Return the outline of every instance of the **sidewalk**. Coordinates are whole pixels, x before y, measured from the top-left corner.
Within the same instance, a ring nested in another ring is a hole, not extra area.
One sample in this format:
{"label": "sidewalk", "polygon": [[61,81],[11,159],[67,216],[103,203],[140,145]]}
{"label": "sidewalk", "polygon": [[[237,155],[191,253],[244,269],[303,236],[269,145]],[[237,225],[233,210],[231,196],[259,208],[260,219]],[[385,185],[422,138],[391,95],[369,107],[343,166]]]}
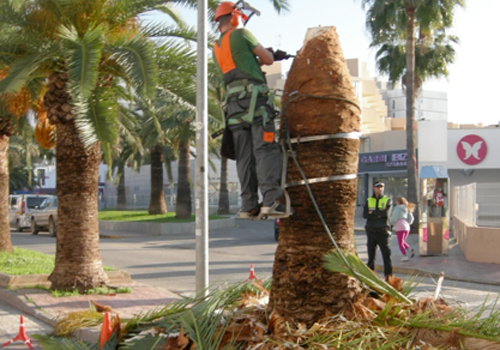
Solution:
{"label": "sidewalk", "polygon": [[[19,315],[24,314],[27,334],[49,334],[54,326],[57,318],[62,313],[89,309],[90,299],[100,304],[111,306],[115,312],[119,313],[123,320],[145,312],[162,307],[181,296],[167,290],[134,282],[132,286],[133,292],[128,294],[80,296],[74,297],[54,297],[48,292],[37,289],[30,289],[8,290],[0,287],[0,345],[15,336],[19,328]],[[393,270],[395,274],[420,274],[424,276],[439,276],[443,270],[447,279],[483,284],[500,285],[500,267],[495,264],[472,263],[467,261],[454,239],[451,240],[448,255],[422,256],[418,255],[418,235],[410,235],[408,242],[415,251],[415,257],[406,262],[400,262],[401,255],[397,243],[397,239],[394,235],[390,240],[392,253]],[[364,231],[364,220],[356,218],[355,223],[355,236],[358,254],[363,261],[367,262],[366,241],[366,235]],[[100,327],[82,329],[76,336],[83,340],[94,342],[98,339]],[[377,250],[376,269],[378,274],[382,275],[383,267],[380,252]],[[26,349],[25,345],[21,343],[14,343],[5,349]],[[49,326],[44,328],[43,323]]]}
{"label": "sidewalk", "polygon": [[[475,283],[493,285],[500,285],[500,265],[496,264],[478,263],[470,262],[466,260],[464,255],[455,239],[452,236],[449,243],[448,255],[420,256],[418,249],[418,240],[419,238],[417,234],[410,234],[406,242],[415,250],[415,257],[406,262],[400,261],[402,254],[398,246],[397,238],[394,234],[390,239],[391,249],[391,255],[393,267],[393,273],[409,274],[411,275],[418,274],[426,276],[433,276],[438,277],[443,271],[446,279]],[[365,263],[368,259],[366,241],[366,235],[364,229],[364,220],[360,218],[355,218],[355,235],[358,254]],[[376,264],[376,272],[383,272],[383,261],[379,249],[377,249]]]}
{"label": "sidewalk", "polygon": [[[160,309],[169,303],[181,297],[167,290],[147,285],[132,283],[133,292],[113,295],[89,295],[65,297],[55,297],[47,291],[36,289],[28,289],[8,290],[4,288],[0,288],[0,334],[0,345],[16,336],[19,329],[20,314],[24,314],[26,332],[28,336],[32,334],[50,334],[55,326],[59,315],[75,311],[88,310],[91,304],[91,300],[103,305],[110,306],[114,312],[119,313],[121,319],[129,319],[137,315],[146,313],[148,311]],[[83,328],[75,336],[83,341],[96,342],[99,336],[100,327]],[[17,342],[10,345],[5,349],[23,349],[28,348],[21,342]]]}

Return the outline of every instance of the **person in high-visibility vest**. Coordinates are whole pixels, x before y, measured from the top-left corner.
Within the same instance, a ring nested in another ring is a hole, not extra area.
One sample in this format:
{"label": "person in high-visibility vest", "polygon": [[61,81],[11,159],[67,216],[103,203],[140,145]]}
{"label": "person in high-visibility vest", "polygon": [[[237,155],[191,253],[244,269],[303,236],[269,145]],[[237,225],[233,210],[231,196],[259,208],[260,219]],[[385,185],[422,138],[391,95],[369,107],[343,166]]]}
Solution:
{"label": "person in high-visibility vest", "polygon": [[[215,17],[221,35],[214,45],[214,55],[215,61],[223,76],[226,89],[224,112],[226,119],[226,127],[223,137],[221,154],[237,161],[237,171],[241,186],[242,207],[239,214],[243,219],[263,214],[271,217],[285,214],[285,205],[280,202],[283,192],[279,182],[281,169],[280,150],[275,140],[274,118],[279,114],[273,107],[274,96],[268,89],[265,76],[260,67],[262,65],[271,65],[275,59],[273,51],[263,47],[247,29],[239,27],[240,21],[245,19],[244,15],[232,2],[224,1],[216,8]],[[258,201],[258,192],[259,188],[263,197],[262,208]],[[230,147],[227,156],[222,151],[228,149],[228,144],[235,145]]]}
{"label": "person in high-visibility vest", "polygon": [[365,228],[367,235],[367,241],[368,259],[367,266],[374,271],[375,263],[376,249],[379,245],[382,254],[384,265],[384,274],[386,279],[392,275],[392,267],[390,243],[391,226],[388,221],[389,213],[392,203],[390,198],[384,195],[384,188],[385,186],[383,182],[378,181],[374,183],[373,188],[374,192],[372,196],[367,198],[363,213],[363,217],[367,219]]}

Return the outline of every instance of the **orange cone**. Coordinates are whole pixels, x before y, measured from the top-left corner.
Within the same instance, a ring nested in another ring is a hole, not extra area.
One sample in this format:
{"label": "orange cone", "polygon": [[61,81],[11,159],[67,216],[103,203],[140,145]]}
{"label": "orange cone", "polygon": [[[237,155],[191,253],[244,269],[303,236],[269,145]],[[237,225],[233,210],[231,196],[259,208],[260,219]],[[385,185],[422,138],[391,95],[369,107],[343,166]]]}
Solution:
{"label": "orange cone", "polygon": [[245,280],[245,282],[248,281],[253,280],[251,279],[259,280],[255,274],[254,268],[253,264],[250,264],[250,273],[249,277]]}
{"label": "orange cone", "polygon": [[21,341],[25,343],[30,349],[33,349],[31,342],[31,340],[27,335],[25,329],[24,321],[24,317],[22,314],[20,317],[20,328],[18,334],[12,340],[5,342],[7,343],[2,344],[2,348],[12,343],[17,341]]}
{"label": "orange cone", "polygon": [[113,331],[110,320],[109,312],[105,312],[103,316],[103,321],[100,334],[99,341],[99,348],[100,350],[104,346],[111,336],[113,332]]}

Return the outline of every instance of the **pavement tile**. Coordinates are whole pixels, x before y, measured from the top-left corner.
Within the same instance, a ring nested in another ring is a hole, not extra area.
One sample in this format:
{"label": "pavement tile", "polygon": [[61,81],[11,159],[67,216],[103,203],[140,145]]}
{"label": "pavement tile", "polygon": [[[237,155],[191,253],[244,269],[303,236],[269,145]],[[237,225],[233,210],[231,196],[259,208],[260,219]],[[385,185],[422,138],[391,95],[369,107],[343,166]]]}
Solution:
{"label": "pavement tile", "polygon": [[55,297],[51,294],[45,291],[34,289],[23,289],[16,292],[31,304],[33,308],[37,308],[42,310],[48,314],[56,317],[62,314],[74,311],[80,311],[89,309],[92,300],[100,304],[112,307],[115,312],[119,313],[122,319],[128,319],[150,310],[158,309],[179,298],[179,296],[166,290],[147,285],[134,285],[132,288],[132,293],[121,293],[113,295],[90,295],[59,297]]}

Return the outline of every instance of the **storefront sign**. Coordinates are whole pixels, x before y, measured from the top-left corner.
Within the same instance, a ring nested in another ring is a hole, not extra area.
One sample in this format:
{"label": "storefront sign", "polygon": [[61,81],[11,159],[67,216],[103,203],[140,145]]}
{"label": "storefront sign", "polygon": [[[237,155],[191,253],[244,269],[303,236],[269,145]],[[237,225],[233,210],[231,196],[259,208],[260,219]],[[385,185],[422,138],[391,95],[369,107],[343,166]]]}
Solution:
{"label": "storefront sign", "polygon": [[395,168],[406,168],[407,164],[407,151],[387,151],[389,152],[371,153],[360,154],[359,159],[359,172],[371,171],[375,171],[392,170]]}
{"label": "storefront sign", "polygon": [[470,165],[474,165],[480,163],[486,157],[487,151],[487,147],[486,143],[483,138],[479,136],[474,134],[469,135],[465,136],[458,142],[456,150],[459,159],[464,163]]}

